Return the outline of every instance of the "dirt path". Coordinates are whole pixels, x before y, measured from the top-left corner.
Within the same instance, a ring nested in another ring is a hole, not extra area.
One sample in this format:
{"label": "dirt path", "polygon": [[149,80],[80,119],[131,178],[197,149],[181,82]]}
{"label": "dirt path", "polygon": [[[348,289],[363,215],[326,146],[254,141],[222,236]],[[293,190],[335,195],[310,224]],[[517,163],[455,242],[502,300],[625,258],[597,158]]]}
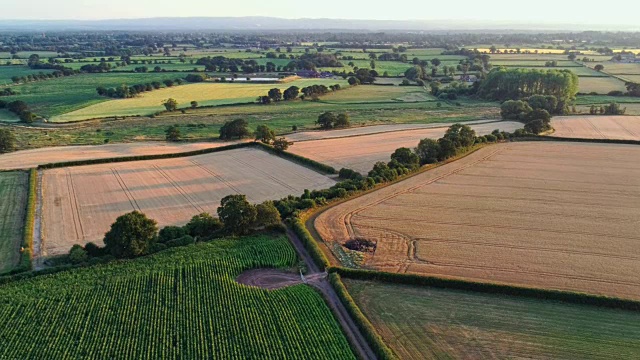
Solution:
{"label": "dirt path", "polygon": [[245,271],[235,281],[247,285],[260,287],[272,290],[305,283],[314,287],[320,291],[342,327],[344,332],[353,348],[357,351],[357,354],[360,359],[377,359],[375,354],[344,306],[327,279],[327,272],[321,272],[308,253],[295,233],[288,229],[287,234],[292,244],[301,258],[303,259],[307,266],[308,274],[303,277],[301,275],[276,269],[256,269]]}
{"label": "dirt path", "polygon": [[33,258],[32,265],[35,270],[39,270],[43,268],[42,260],[43,260],[42,248],[43,250],[42,241],[42,210],[43,204],[42,181],[43,175],[41,171],[37,171],[37,181],[36,208],[34,225],[33,240],[33,252],[32,256]]}

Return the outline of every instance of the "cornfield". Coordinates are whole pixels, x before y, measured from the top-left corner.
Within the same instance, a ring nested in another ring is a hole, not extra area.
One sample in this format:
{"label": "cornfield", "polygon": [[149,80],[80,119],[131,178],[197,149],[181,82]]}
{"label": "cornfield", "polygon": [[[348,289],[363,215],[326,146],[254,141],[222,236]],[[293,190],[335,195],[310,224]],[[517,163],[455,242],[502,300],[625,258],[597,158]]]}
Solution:
{"label": "cornfield", "polygon": [[152,359],[300,359],[304,358],[351,359],[355,358],[341,329],[319,293],[304,284],[273,291],[238,284],[234,278],[244,270],[259,267],[292,267],[297,261],[296,254],[284,237],[256,236],[237,240],[224,240],[168,250],[150,257],[72,270],[0,286],[0,359],[82,359],[112,359],[119,358]]}

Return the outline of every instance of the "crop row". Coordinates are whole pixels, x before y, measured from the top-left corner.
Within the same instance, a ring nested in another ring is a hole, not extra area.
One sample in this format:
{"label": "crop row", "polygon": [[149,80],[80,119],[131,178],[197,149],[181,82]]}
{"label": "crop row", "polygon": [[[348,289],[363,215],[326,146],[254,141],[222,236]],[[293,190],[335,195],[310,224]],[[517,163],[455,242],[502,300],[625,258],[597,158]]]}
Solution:
{"label": "crop row", "polygon": [[284,237],[255,236],[236,240],[224,240],[168,250],[149,257],[72,270],[48,276],[29,279],[0,286],[0,320],[4,325],[0,332],[0,358],[53,358],[57,359],[96,358],[176,359],[209,358],[233,359],[264,358],[292,359],[315,358],[350,359],[354,358],[344,334],[320,295],[314,289],[303,285],[272,291],[238,284],[234,279],[243,270],[258,267],[291,267],[297,262],[295,253]]}

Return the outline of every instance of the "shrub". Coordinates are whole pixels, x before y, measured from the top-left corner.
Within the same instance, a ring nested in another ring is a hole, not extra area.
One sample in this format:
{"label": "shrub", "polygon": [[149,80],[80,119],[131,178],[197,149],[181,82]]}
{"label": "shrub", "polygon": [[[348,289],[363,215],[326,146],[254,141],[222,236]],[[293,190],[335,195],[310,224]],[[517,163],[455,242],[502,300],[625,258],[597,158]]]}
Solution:
{"label": "shrub", "polygon": [[73,264],[78,264],[86,262],[89,258],[87,252],[81,245],[76,244],[72,246],[68,255],[69,262]]}
{"label": "shrub", "polygon": [[182,227],[176,226],[166,226],[159,231],[158,238],[158,242],[164,243],[168,241],[180,238],[187,234],[186,230]]}
{"label": "shrub", "polygon": [[180,238],[171,240],[165,243],[166,246],[170,248],[172,247],[176,247],[189,245],[195,243],[195,241],[193,237],[189,235],[186,235]]}

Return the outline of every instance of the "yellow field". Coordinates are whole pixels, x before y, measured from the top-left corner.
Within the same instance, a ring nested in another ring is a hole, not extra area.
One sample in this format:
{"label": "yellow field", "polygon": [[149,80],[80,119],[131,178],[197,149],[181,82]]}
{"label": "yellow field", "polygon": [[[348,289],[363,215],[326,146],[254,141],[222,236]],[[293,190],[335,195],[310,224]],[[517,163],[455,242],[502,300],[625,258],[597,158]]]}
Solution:
{"label": "yellow field", "polygon": [[177,100],[180,108],[190,107],[190,101],[197,101],[200,106],[207,105],[216,105],[247,102],[255,101],[258,96],[266,95],[268,90],[276,87],[283,90],[291,86],[296,86],[300,88],[316,84],[322,84],[328,86],[336,84],[347,86],[346,81],[330,79],[304,79],[281,84],[214,83],[210,82],[191,84],[162,89],[146,93],[138,97],[127,99],[115,99],[92,105],[85,108],[52,118],[52,122],[64,122],[114,116],[124,116],[149,115],[164,109],[162,101],[168,98],[173,98]]}
{"label": "yellow field", "polygon": [[579,77],[579,92],[584,93],[589,93],[594,92],[600,94],[606,94],[612,91],[617,90],[625,92],[626,90],[625,83],[618,79],[611,77]]}

